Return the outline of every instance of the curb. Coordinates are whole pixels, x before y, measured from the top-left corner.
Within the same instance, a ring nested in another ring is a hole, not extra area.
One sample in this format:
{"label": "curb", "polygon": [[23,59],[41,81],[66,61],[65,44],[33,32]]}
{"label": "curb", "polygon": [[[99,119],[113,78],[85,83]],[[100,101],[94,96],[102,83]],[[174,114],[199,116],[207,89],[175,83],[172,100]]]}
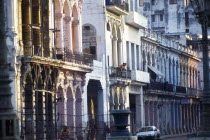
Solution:
{"label": "curb", "polygon": [[184,133],[184,134],[170,135],[165,135],[160,137],[160,139],[170,138],[177,137],[186,136],[192,133]]}

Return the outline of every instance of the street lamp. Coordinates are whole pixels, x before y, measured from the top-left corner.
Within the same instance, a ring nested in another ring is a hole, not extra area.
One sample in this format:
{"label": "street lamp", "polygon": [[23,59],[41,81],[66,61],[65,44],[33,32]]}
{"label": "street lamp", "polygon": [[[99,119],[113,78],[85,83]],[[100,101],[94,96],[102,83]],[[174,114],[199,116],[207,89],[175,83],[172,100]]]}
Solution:
{"label": "street lamp", "polygon": [[204,85],[202,102],[201,121],[201,127],[200,132],[203,134],[209,134],[210,137],[210,134],[210,93],[210,86],[209,69],[209,65],[208,46],[208,27],[210,27],[210,0],[190,0],[191,2],[192,7],[197,18],[199,23],[201,24],[202,30],[202,41],[203,53],[202,51],[203,57],[203,71]]}

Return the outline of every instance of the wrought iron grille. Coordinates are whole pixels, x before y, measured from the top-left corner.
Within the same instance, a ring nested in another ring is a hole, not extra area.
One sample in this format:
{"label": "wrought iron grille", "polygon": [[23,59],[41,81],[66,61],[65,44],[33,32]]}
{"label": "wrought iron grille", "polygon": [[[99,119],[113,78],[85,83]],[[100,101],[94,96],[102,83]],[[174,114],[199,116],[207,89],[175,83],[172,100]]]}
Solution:
{"label": "wrought iron grille", "polygon": [[68,62],[79,64],[82,64],[91,66],[93,65],[93,61],[95,57],[94,55],[85,53],[70,51],[72,50],[65,49],[65,50],[61,48],[57,48],[56,51],[56,58],[60,60],[62,60]]}
{"label": "wrought iron grille", "polygon": [[116,77],[127,78],[131,79],[131,70],[124,69],[119,67],[111,67],[110,70],[110,77]]}
{"label": "wrought iron grille", "polygon": [[128,2],[120,0],[110,0],[112,1],[107,1],[106,4],[109,5],[114,5],[126,11],[129,11],[129,7]]}
{"label": "wrought iron grille", "polygon": [[182,93],[186,94],[186,87],[178,86],[176,86],[176,92],[178,93]]}

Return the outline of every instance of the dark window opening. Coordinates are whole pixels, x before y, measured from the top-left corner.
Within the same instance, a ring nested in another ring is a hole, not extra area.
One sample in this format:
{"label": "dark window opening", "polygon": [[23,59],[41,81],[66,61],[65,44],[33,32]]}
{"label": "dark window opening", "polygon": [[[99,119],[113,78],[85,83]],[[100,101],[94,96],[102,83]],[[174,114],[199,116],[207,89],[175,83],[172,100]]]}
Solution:
{"label": "dark window opening", "polygon": [[187,12],[185,12],[185,23],[186,27],[189,27],[189,13]]}
{"label": "dark window opening", "polygon": [[186,33],[189,33],[189,29],[186,29]]}
{"label": "dark window opening", "polygon": [[90,54],[96,55],[96,47],[94,46],[90,46]]}
{"label": "dark window opening", "polygon": [[84,26],[84,30],[90,30],[90,26]]}
{"label": "dark window opening", "polygon": [[110,26],[107,22],[107,31],[110,31]]}
{"label": "dark window opening", "polygon": [[169,3],[172,4],[177,4],[177,0],[169,0]]}
{"label": "dark window opening", "polygon": [[155,5],[155,0],[152,0],[151,4],[152,2],[152,5]]}
{"label": "dark window opening", "polygon": [[14,136],[14,121],[12,120],[6,120],[6,136]]}
{"label": "dark window opening", "polygon": [[[2,126],[3,124],[2,125],[2,120],[0,120],[0,130],[3,130]],[[0,131],[0,138],[3,136],[2,131]]]}
{"label": "dark window opening", "polygon": [[160,15],[160,21],[163,21],[163,15]]}
{"label": "dark window opening", "polygon": [[153,15],[151,16],[152,22],[155,22],[155,15]]}

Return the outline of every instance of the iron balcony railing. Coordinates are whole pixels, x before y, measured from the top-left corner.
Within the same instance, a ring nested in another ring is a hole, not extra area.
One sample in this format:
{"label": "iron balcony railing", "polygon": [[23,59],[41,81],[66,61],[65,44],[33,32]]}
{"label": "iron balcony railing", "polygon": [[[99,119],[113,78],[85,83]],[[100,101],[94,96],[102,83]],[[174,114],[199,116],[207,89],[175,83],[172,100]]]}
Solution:
{"label": "iron balcony railing", "polygon": [[114,5],[122,9],[123,10],[124,10],[128,12],[129,10],[129,5],[127,1],[123,0],[106,0],[106,4],[109,5]]}
{"label": "iron balcony railing", "polygon": [[175,90],[175,85],[166,83],[165,81],[165,83],[161,82],[154,81],[150,81],[150,85],[149,83],[146,88],[148,90],[157,90],[161,91],[174,92]]}
{"label": "iron balcony railing", "polygon": [[91,66],[93,65],[93,61],[95,58],[95,56],[91,54],[84,53],[78,52],[74,52],[70,50],[64,50],[60,48],[57,48],[56,51],[56,58],[60,60],[62,60],[68,62],[79,64],[89,65]]}
{"label": "iron balcony railing", "polygon": [[176,93],[181,93],[186,94],[187,92],[186,87],[178,86],[176,86]]}
{"label": "iron balcony railing", "polygon": [[119,67],[111,67],[110,70],[110,77],[115,77],[126,78],[131,79],[131,70],[124,69]]}
{"label": "iron balcony railing", "polygon": [[193,88],[187,88],[187,95],[190,96],[198,97],[202,95],[202,90],[197,89]]}

